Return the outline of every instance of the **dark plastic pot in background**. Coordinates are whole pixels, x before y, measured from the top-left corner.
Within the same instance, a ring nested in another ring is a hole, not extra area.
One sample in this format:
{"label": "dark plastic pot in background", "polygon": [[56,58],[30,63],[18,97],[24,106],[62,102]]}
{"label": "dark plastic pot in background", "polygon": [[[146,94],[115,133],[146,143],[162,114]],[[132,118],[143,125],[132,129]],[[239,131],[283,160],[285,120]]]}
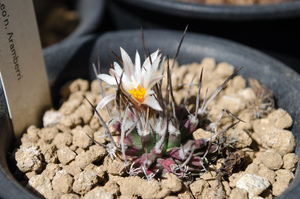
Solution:
{"label": "dark plastic pot in background", "polygon": [[128,29],[134,29],[142,27],[145,29],[157,29],[161,28],[166,29],[182,30],[189,24],[189,31],[216,36],[238,42],[262,51],[282,61],[300,73],[300,30],[296,27],[300,22],[300,1],[294,0],[277,4],[243,6],[227,5],[209,5],[201,3],[190,3],[171,0],[112,0],[108,2],[109,14],[114,28],[119,30]]}
{"label": "dark plastic pot in background", "polygon": [[[247,78],[257,78],[270,89],[274,91],[276,99],[277,106],[287,110],[291,115],[294,121],[292,132],[298,141],[300,137],[300,126],[299,122],[300,110],[299,106],[300,90],[300,78],[298,74],[282,63],[264,54],[252,49],[233,42],[208,36],[188,32],[182,45],[178,60],[180,64],[194,62],[198,62],[205,57],[211,57],[215,58],[217,62],[224,61],[231,63],[237,68],[244,65],[244,68],[238,73]],[[128,52],[130,56],[134,56],[136,48],[143,54],[141,34],[140,30],[109,32],[99,36],[93,36],[79,37],[64,47],[63,46],[56,52],[45,48],[44,53],[52,92],[58,92],[57,86],[65,80],[72,78],[85,77],[91,79],[95,79],[91,66],[92,62],[97,63],[97,50],[99,47],[101,55],[100,58],[103,71],[107,71],[110,65],[107,54],[112,55],[107,49],[107,46],[119,55],[119,47],[121,46]],[[10,153],[13,142],[13,133],[7,112],[2,108],[5,103],[0,90],[1,103],[0,116],[1,121],[0,136],[0,198],[12,199],[10,198],[33,198],[33,195],[23,188],[18,182],[14,180],[7,165],[7,157]],[[151,52],[159,48],[165,56],[169,54],[172,58],[175,54],[182,35],[182,31],[156,30],[144,30],[146,46]],[[278,198],[289,198],[293,199],[298,198],[300,191],[299,165],[298,165],[295,179],[288,189]],[[296,147],[296,154],[300,156],[300,148],[298,144]],[[55,63],[52,59],[56,59]],[[58,101],[58,97],[54,100]],[[72,70],[76,68],[75,72]]]}
{"label": "dark plastic pot in background", "polygon": [[[52,97],[54,99],[58,98],[58,94],[57,90],[59,90],[60,86],[67,81],[75,76],[81,76],[87,79],[89,75],[88,72],[84,72],[83,68],[88,65],[88,61],[87,57],[91,52],[95,37],[92,35],[101,32],[105,18],[106,0],[76,0],[71,2],[78,14],[79,18],[79,23],[76,29],[66,38],[60,42],[53,45],[47,47],[43,49],[44,57],[50,84]],[[58,105],[55,100],[54,100],[54,106]]]}
{"label": "dark plastic pot in background", "polygon": [[[45,0],[42,1],[38,0],[33,0],[34,4],[36,16],[38,24],[44,27],[44,23],[48,24],[46,22],[51,15],[56,15],[56,12],[65,13],[61,9],[65,10],[66,15],[72,11],[76,12],[78,19],[78,24],[74,30],[61,41],[72,39],[77,37],[94,33],[99,32],[102,24],[105,13],[106,4],[106,0]],[[63,30],[68,28],[69,23],[65,22],[66,27],[61,27],[62,25],[60,24],[54,27],[47,27],[47,31],[50,31],[59,35],[62,37],[67,32]],[[55,21],[52,18],[51,21]]]}

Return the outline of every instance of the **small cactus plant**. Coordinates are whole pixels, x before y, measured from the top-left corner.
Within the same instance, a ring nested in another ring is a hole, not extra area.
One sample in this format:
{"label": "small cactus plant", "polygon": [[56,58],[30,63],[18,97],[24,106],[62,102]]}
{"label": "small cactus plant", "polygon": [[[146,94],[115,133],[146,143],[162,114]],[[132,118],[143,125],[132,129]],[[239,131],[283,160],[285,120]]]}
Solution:
{"label": "small cactus plant", "polygon": [[[165,60],[162,56],[159,50],[157,50],[146,58],[143,64],[141,64],[140,54],[136,52],[134,64],[124,49],[121,48],[121,58],[118,58],[123,68],[117,63],[113,63],[109,71],[110,75],[106,74],[99,74],[95,66],[94,68],[100,83],[101,91],[103,98],[96,107],[91,104],[102,123],[111,141],[108,145],[104,145],[111,157],[121,158],[124,162],[124,168],[130,176],[137,175],[144,177],[149,180],[155,177],[159,177],[167,173],[172,173],[182,179],[189,179],[200,174],[205,171],[212,158],[216,157],[221,147],[216,138],[242,120],[231,114],[229,110],[223,109],[220,115],[220,119],[224,112],[235,118],[236,122],[230,125],[221,131],[217,131],[216,127],[219,119],[215,122],[210,122],[207,117],[207,108],[210,103],[218,94],[226,84],[240,69],[236,71],[224,81],[209,98],[205,97],[200,107],[200,93],[202,81],[203,69],[201,70],[195,107],[195,111],[191,113],[187,105],[187,100],[184,100],[182,104],[176,104],[174,99],[171,78],[173,66],[169,67],[169,58],[166,59],[167,65],[167,70],[163,71],[163,64]],[[193,139],[192,133],[199,128],[214,132],[214,136],[209,139]],[[102,85],[102,81],[106,82],[111,87],[115,88],[116,92],[106,96]],[[110,117],[111,121],[104,121],[99,113],[99,109],[106,108]],[[117,143],[112,137],[108,125],[112,125],[119,134]],[[165,91],[162,91],[162,78],[166,78],[167,85]],[[114,109],[110,103],[113,99],[115,103]]]}

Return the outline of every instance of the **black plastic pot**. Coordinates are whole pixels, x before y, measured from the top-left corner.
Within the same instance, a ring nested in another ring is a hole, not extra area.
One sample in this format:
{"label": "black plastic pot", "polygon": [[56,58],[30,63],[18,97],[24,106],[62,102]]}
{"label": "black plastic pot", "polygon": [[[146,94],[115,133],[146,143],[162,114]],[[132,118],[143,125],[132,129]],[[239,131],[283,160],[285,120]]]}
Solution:
{"label": "black plastic pot", "polygon": [[[104,19],[106,4],[106,0],[63,0],[64,4],[71,10],[73,10],[77,12],[79,22],[75,30],[69,35],[62,41],[67,40],[82,36],[99,32]],[[53,4],[62,4],[62,2],[58,0],[54,1],[48,0],[39,1],[41,0],[33,0],[37,21],[41,24],[45,21],[41,20],[45,18],[45,16],[49,15],[49,8],[53,7]]]}
{"label": "black plastic pot", "polygon": [[300,30],[296,28],[296,24],[300,24],[300,1],[294,0],[277,4],[243,6],[225,5],[209,5],[201,3],[190,3],[172,0],[112,0],[108,2],[109,14],[114,28],[119,30],[128,29],[134,29],[142,27],[145,29],[166,29],[182,30],[189,24],[189,31],[216,36],[238,42],[262,51],[282,61],[300,73]]}
{"label": "black plastic pot", "polygon": [[[288,18],[298,16],[300,16],[300,1],[289,1],[280,3],[259,5],[260,4],[246,5],[216,5],[201,3],[190,2],[177,0],[138,0],[140,1],[132,0],[113,0],[120,5],[125,4],[133,6],[137,8],[136,12],[138,12],[138,9],[145,9],[162,13],[172,16],[179,16],[185,18],[203,19],[218,20],[222,20],[241,21],[250,20],[273,19]],[[142,16],[144,13],[141,13]]]}
{"label": "black plastic pot", "polygon": [[[299,105],[300,91],[300,76],[288,67],[277,60],[252,49],[233,42],[209,36],[191,33],[187,33],[179,54],[178,61],[182,64],[200,61],[205,57],[214,57],[217,62],[224,61],[231,63],[237,68],[244,65],[244,68],[238,73],[247,78],[251,77],[258,79],[270,89],[274,91],[276,98],[276,104],[290,113],[294,121],[292,132],[298,141],[300,137],[300,125],[299,121],[300,111]],[[97,50],[99,47],[101,55],[100,58],[103,71],[107,71],[110,65],[108,59],[107,54],[112,54],[107,50],[107,46],[119,55],[119,47],[121,46],[128,52],[130,56],[134,56],[136,48],[141,54],[143,51],[140,29],[130,31],[109,32],[99,36],[93,36],[81,37],[66,46],[60,46],[57,51],[45,49],[44,52],[52,92],[58,92],[57,86],[71,78],[86,77],[94,79],[91,66],[92,62],[97,63]],[[10,121],[6,110],[2,108],[6,104],[0,91],[1,104],[0,115],[0,189],[0,198],[4,198],[8,199],[13,198],[34,198],[34,196],[22,187],[13,177],[9,170],[7,162],[7,157],[10,153],[13,142],[13,134]],[[178,45],[182,35],[182,31],[156,30],[144,30],[146,48],[153,51],[159,48],[164,55],[174,56]],[[294,182],[289,187],[279,198],[288,198],[297,199],[300,193],[300,187],[299,165],[298,165]],[[296,154],[300,156],[300,148],[298,144],[296,147]],[[70,53],[70,49],[74,50]]]}

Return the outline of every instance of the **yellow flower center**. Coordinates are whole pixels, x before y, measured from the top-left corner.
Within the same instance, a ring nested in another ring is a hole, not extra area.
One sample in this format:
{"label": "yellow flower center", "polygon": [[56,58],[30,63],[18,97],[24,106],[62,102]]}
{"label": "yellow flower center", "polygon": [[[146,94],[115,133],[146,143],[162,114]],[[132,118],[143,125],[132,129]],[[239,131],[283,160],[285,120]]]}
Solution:
{"label": "yellow flower center", "polygon": [[138,88],[133,88],[129,89],[129,93],[132,94],[132,95],[135,99],[141,103],[144,101],[144,97],[146,93],[146,91],[142,86],[141,88],[140,84],[136,87]]}

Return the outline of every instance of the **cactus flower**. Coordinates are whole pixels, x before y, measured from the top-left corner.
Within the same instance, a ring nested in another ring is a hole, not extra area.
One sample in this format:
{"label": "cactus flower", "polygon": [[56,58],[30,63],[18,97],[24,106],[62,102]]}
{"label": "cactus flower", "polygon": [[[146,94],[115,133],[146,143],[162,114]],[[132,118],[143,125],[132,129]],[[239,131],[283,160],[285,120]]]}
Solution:
{"label": "cactus flower", "polygon": [[[99,74],[98,78],[107,83],[111,86],[117,88],[119,83],[122,93],[124,94],[129,98],[132,103],[138,106],[144,105],[158,111],[162,111],[162,109],[158,102],[153,95],[154,93],[152,87],[159,81],[163,78],[163,75],[157,75],[157,70],[159,66],[161,55],[158,50],[151,54],[145,61],[141,66],[140,54],[136,51],[135,64],[133,64],[132,60],[124,49],[120,47],[124,70],[118,63],[114,62],[114,68],[109,71],[111,75],[105,74]],[[115,99],[116,95],[115,93],[103,98],[99,103],[96,110],[102,109],[106,104]]]}

